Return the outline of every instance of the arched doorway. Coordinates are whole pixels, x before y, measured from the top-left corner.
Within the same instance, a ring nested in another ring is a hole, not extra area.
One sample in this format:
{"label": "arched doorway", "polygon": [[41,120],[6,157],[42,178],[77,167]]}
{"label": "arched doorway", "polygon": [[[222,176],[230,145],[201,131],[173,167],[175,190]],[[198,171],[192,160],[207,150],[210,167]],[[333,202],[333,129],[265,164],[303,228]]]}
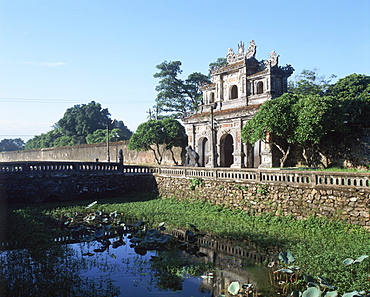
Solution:
{"label": "arched doorway", "polygon": [[209,160],[209,156],[208,139],[205,137],[204,137],[200,139],[198,143],[199,153],[198,151],[199,157],[199,166],[204,167],[205,167]]}
{"label": "arched doorway", "polygon": [[234,144],[233,138],[230,134],[226,134],[221,138],[220,149],[220,166],[223,167],[229,167],[234,163],[234,159],[233,155],[234,151]]}
{"label": "arched doorway", "polygon": [[260,140],[253,145],[249,143],[246,143],[245,145],[246,159],[246,163],[245,165],[249,168],[258,168],[261,163],[261,145]]}

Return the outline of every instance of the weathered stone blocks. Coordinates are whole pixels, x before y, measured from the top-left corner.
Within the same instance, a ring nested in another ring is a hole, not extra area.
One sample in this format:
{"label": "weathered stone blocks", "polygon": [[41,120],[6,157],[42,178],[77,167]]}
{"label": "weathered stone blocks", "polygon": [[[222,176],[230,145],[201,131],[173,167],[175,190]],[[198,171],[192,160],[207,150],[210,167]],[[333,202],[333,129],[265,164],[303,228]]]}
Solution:
{"label": "weathered stone blocks", "polygon": [[310,187],[292,187],[285,185],[264,185],[266,190],[262,192],[261,185],[256,184],[238,183],[237,185],[231,181],[220,181],[202,180],[202,186],[196,187],[195,190],[190,190],[189,185],[192,179],[182,178],[164,177],[159,175],[155,177],[158,189],[161,196],[166,197],[176,196],[180,199],[194,199],[205,200],[217,205],[221,204],[234,209],[240,209],[249,212],[257,213],[270,212],[277,214],[292,215],[299,219],[306,218],[309,216],[324,216],[330,219],[338,219],[343,220],[349,223],[357,223],[368,228],[370,227],[370,216],[369,193],[362,191],[354,191],[344,188],[338,189],[326,189],[322,186],[318,189]]}

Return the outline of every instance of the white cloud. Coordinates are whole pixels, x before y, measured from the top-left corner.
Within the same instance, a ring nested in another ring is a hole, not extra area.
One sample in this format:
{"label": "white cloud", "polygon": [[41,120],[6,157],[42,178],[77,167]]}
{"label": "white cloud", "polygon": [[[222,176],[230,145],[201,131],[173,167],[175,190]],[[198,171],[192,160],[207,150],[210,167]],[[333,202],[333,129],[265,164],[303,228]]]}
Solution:
{"label": "white cloud", "polygon": [[30,61],[26,61],[28,62],[23,62],[23,64],[29,65],[33,65],[49,67],[54,67],[63,66],[67,64],[63,62],[44,62],[38,63]]}
{"label": "white cloud", "polygon": [[39,64],[41,65],[39,66],[53,67],[62,66],[67,64],[63,62],[44,62]]}

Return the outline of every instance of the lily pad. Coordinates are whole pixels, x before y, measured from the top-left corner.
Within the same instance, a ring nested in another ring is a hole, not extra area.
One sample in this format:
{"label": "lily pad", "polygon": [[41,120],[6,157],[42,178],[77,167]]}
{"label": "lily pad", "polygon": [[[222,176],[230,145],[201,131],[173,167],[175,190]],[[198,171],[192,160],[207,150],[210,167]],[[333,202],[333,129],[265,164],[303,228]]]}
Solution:
{"label": "lily pad", "polygon": [[229,285],[228,290],[228,292],[232,295],[237,295],[240,289],[240,285],[239,282],[235,281],[236,282],[233,282]]}
{"label": "lily pad", "polygon": [[194,224],[188,223],[188,225],[192,228],[193,228],[194,231],[198,232],[199,230],[198,229]]}
{"label": "lily pad", "polygon": [[154,229],[150,229],[147,231],[147,235],[152,236],[153,236],[159,233],[159,230]]}
{"label": "lily pad", "polygon": [[353,263],[354,261],[354,259],[350,258],[346,258],[343,262],[344,265],[349,265]]}
{"label": "lily pad", "polygon": [[195,236],[194,232],[190,230],[186,230],[185,235],[185,236],[190,237],[191,237]]}
{"label": "lily pad", "polygon": [[134,237],[130,239],[130,242],[135,244],[141,242],[141,240],[139,238],[135,237]]}
{"label": "lily pad", "polygon": [[165,225],[164,227],[165,223],[166,222],[161,222],[158,226],[159,229],[163,231],[164,230],[166,230]]}
{"label": "lily pad", "polygon": [[318,289],[315,287],[311,287],[309,288],[303,292],[302,297],[318,297],[322,296],[322,292]]}
{"label": "lily pad", "polygon": [[157,239],[157,243],[162,244],[164,244],[168,242],[171,238],[171,236],[166,234],[164,235],[163,235],[159,238]]}
{"label": "lily pad", "polygon": [[290,274],[294,273],[294,271],[290,269],[283,269],[285,268],[281,269],[277,270],[277,271],[285,273]]}
{"label": "lily pad", "polygon": [[96,230],[94,233],[94,236],[97,238],[99,238],[103,236],[104,235],[104,231],[102,229],[98,229],[100,230]]}
{"label": "lily pad", "polygon": [[353,297],[362,296],[358,291],[354,291],[352,292],[346,293],[341,296],[343,297]]}
{"label": "lily pad", "polygon": [[338,296],[338,292],[336,291],[328,291],[330,292],[326,292],[325,297],[337,297]]}
{"label": "lily pad", "polygon": [[280,252],[278,258],[279,256],[279,258],[283,263],[288,265],[293,263],[296,260],[294,256],[291,252],[287,251],[289,252]]}
{"label": "lily pad", "polygon": [[354,260],[353,264],[356,264],[361,262],[365,259],[369,257],[368,255],[364,255],[359,257],[355,260]]}
{"label": "lily pad", "polygon": [[86,209],[90,208],[96,204],[97,204],[97,201],[95,201],[91,203],[86,207]]}
{"label": "lily pad", "polygon": [[299,291],[296,290],[292,292],[291,295],[293,297],[301,297],[302,295],[303,294]]}

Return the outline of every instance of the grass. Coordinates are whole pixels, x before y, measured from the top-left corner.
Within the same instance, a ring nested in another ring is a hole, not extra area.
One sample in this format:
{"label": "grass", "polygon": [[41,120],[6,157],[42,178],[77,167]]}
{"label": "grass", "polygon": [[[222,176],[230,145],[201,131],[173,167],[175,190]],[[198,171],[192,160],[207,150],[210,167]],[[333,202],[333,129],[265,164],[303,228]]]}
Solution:
{"label": "grass", "polygon": [[35,238],[42,243],[59,232],[56,228],[60,216],[67,213],[78,213],[102,210],[109,212],[117,211],[134,220],[143,220],[151,225],[157,225],[161,222],[166,222],[167,228],[188,228],[188,223],[194,224],[202,231],[210,233],[214,236],[228,239],[238,245],[252,246],[262,253],[277,253],[283,251],[291,251],[297,259],[296,265],[301,267],[302,273],[324,277],[342,293],[354,290],[369,290],[370,259],[366,259],[355,267],[348,267],[343,264],[343,260],[349,257],[355,258],[366,254],[370,255],[370,233],[358,225],[349,225],[339,221],[331,221],[319,217],[297,220],[291,216],[287,217],[264,213],[257,216],[252,216],[242,211],[228,209],[220,205],[216,206],[204,201],[180,201],[174,198],[170,199],[161,199],[149,195],[118,197],[98,201],[93,207],[85,209],[93,201],[82,201],[62,203],[51,203],[39,205],[15,206],[9,210],[6,234],[11,237],[34,242]]}

